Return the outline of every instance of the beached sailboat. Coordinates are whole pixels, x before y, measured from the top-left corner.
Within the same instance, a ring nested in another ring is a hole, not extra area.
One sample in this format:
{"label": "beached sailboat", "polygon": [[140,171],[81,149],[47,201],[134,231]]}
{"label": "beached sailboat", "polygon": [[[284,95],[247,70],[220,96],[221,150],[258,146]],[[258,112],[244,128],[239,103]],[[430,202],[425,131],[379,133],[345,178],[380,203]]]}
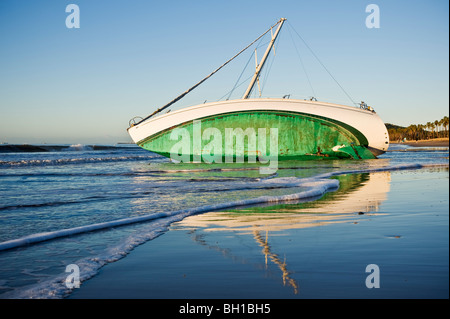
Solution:
{"label": "beached sailboat", "polygon": [[[266,156],[276,156],[279,160],[288,159],[350,158],[357,159],[372,159],[385,152],[390,144],[387,130],[383,122],[373,109],[362,102],[360,107],[342,105],[312,100],[301,100],[286,98],[250,98],[250,94],[259,82],[260,73],[286,19],[282,18],[278,22],[245,48],[201,81],[167,104],[146,117],[131,120],[128,132],[134,142],[145,149],[168,157],[192,161],[229,162],[237,159],[252,160]],[[271,40],[261,60],[256,66],[255,72],[244,94],[241,99],[229,100],[202,104],[188,107],[156,116],[159,113],[181,99],[239,55],[268,32],[271,32]]]}

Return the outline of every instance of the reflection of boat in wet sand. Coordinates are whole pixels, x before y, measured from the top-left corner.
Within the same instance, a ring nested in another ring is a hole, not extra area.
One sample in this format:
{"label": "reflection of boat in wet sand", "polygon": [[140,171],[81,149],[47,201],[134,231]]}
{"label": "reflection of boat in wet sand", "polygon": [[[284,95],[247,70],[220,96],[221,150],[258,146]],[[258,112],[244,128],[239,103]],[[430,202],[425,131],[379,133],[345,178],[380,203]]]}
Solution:
{"label": "reflection of boat in wet sand", "polygon": [[291,229],[297,229],[351,221],[359,214],[377,212],[379,206],[386,198],[390,188],[390,172],[379,172],[367,174],[352,174],[339,176],[340,186],[338,191],[326,194],[321,200],[297,204],[284,204],[267,207],[254,207],[224,212],[212,212],[188,217],[178,224],[185,226],[203,227],[207,231],[233,230],[242,233],[251,233],[255,231],[281,231]]}
{"label": "reflection of boat in wet sand", "polygon": [[[283,285],[291,286],[297,295],[299,285],[296,280],[292,277],[287,265],[286,256],[283,261],[272,250],[269,244],[269,233],[320,226],[339,223],[357,223],[362,215],[378,212],[380,204],[385,200],[390,189],[390,172],[379,172],[375,173],[351,174],[339,176],[340,188],[336,192],[326,194],[322,199],[311,202],[292,204],[284,204],[267,207],[253,207],[237,210],[222,212],[213,212],[191,216],[177,223],[178,226],[196,229],[200,228],[205,232],[213,232],[228,231],[238,234],[251,235],[258,245],[262,247],[262,252],[265,257],[265,266],[270,261],[278,267],[282,273]],[[202,244],[206,244],[204,236]],[[265,232],[266,236],[260,235]]]}

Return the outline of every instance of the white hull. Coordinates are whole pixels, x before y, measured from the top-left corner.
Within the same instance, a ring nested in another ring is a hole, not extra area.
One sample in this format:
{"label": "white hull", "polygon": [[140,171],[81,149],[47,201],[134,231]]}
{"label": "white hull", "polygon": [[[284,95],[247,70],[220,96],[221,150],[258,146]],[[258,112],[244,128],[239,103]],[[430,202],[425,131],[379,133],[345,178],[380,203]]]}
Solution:
{"label": "white hull", "polygon": [[379,116],[374,112],[358,108],[317,101],[311,101],[288,99],[275,99],[261,98],[259,99],[245,99],[208,103],[188,107],[158,116],[156,116],[129,128],[128,131],[133,141],[137,144],[147,138],[160,132],[194,120],[226,113],[250,111],[276,111],[295,112],[319,116],[344,123],[359,131],[365,136],[368,141],[368,147],[376,156],[387,151],[389,144],[389,137],[385,125]]}

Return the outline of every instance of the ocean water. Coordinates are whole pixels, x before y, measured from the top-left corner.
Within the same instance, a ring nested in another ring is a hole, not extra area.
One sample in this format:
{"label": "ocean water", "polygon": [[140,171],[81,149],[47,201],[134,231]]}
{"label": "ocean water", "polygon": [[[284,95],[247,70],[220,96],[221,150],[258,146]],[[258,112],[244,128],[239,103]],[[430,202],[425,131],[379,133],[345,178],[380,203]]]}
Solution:
{"label": "ocean water", "polygon": [[[355,176],[362,179],[367,174],[378,172],[438,168],[442,176],[448,180],[449,148],[414,148],[403,145],[392,145],[389,151],[376,160],[356,161],[352,160],[294,161],[279,162],[277,173],[270,175],[260,175],[259,164],[179,164],[130,144],[101,146],[85,145],[39,145],[25,148],[0,147],[0,298],[64,298],[70,296],[72,289],[65,284],[67,266],[74,264],[79,267],[82,282],[97,275],[102,267],[126,257],[135,248],[164,234],[174,222],[180,222],[186,217],[221,210],[260,206],[269,207],[283,203],[314,202],[326,194],[339,190],[344,191],[341,176]],[[411,193],[420,191],[411,184]]]}

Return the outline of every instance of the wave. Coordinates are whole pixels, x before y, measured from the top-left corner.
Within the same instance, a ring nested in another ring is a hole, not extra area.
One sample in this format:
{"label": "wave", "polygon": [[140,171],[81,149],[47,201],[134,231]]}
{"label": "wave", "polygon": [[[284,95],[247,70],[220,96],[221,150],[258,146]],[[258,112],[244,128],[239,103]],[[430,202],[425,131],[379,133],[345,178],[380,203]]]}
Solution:
{"label": "wave", "polygon": [[4,206],[0,206],[0,211],[5,210],[15,209],[24,208],[34,208],[52,206],[58,206],[62,205],[80,203],[80,201],[56,201],[54,202],[48,202],[32,204],[24,204],[16,205]]}
{"label": "wave", "polygon": [[202,206],[198,207],[170,212],[156,213],[135,217],[125,218],[117,220],[94,224],[48,232],[34,234],[0,243],[0,251],[7,250],[53,239],[109,228],[144,222],[156,219],[169,217],[177,215],[192,215],[202,213],[209,211],[215,211],[243,206],[248,206],[266,203],[272,203],[304,199],[319,197],[331,190],[339,187],[339,181],[329,177],[343,175],[361,173],[369,173],[387,171],[413,169],[418,169],[426,167],[448,166],[448,164],[431,164],[427,165],[419,164],[400,164],[394,166],[331,172],[322,174],[309,178],[287,177],[265,179],[261,179],[259,182],[273,188],[275,184],[279,187],[304,187],[308,189],[297,193],[285,195],[271,196],[262,196],[255,198]]}
{"label": "wave", "polygon": [[11,167],[34,166],[52,166],[56,165],[77,164],[83,164],[103,162],[134,161],[145,160],[162,157],[158,155],[137,155],[135,156],[128,156],[106,157],[100,157],[78,158],[70,158],[48,159],[34,159],[30,160],[8,161],[0,161],[0,167]]}
{"label": "wave", "polygon": [[[298,193],[288,195],[270,196],[263,196],[252,199],[243,200],[223,203],[203,206],[195,208],[162,213],[157,213],[105,222],[66,229],[29,235],[24,237],[0,243],[0,251],[7,250],[53,239],[75,235],[92,231],[144,222],[156,219],[169,217],[179,215],[192,215],[210,211],[214,211],[233,208],[241,206],[246,206],[264,203],[271,203],[317,197],[322,195],[331,189],[336,189],[339,185],[337,180],[315,180],[295,178],[284,180],[284,186],[288,186],[292,187],[301,186],[310,188],[309,190]],[[262,184],[268,180],[263,180]]]}
{"label": "wave", "polygon": [[[74,262],[80,268],[80,282],[83,282],[95,276],[103,266],[121,259],[129,253],[136,247],[165,233],[169,228],[172,223],[180,221],[187,216],[180,215],[158,220],[154,223],[130,236],[119,244],[106,250],[103,254],[95,257],[87,257]],[[36,284],[27,287],[19,288],[9,292],[0,295],[0,299],[51,299],[61,299],[69,295],[73,288],[68,288],[65,284],[67,273],[62,273]]]}
{"label": "wave", "polygon": [[92,145],[77,144],[73,144],[66,148],[63,148],[62,151],[90,151],[94,150],[94,146]]}
{"label": "wave", "polygon": [[111,145],[93,145],[83,144],[61,145],[53,145],[41,144],[37,145],[25,144],[0,144],[0,153],[20,153],[43,152],[57,152],[72,151],[76,152],[85,151],[92,151],[113,150],[117,150],[134,149],[138,148],[135,144],[119,146]]}
{"label": "wave", "polygon": [[[321,197],[326,193],[338,189],[340,181],[330,178],[334,176],[350,174],[402,170],[419,169],[427,167],[448,167],[448,164],[402,164],[385,167],[339,171],[322,174],[309,178],[288,177],[261,179],[260,183],[270,185],[282,185],[288,187],[306,187],[306,190],[294,194],[274,196],[263,196],[251,199],[216,204],[169,212],[157,213],[136,217],[129,218],[43,233],[39,233],[0,243],[0,251],[12,249],[55,239],[108,228],[152,221],[146,229],[129,236],[126,240],[111,248],[101,255],[93,257],[88,257],[75,262],[80,268],[81,282],[82,282],[96,275],[101,267],[109,263],[114,262],[124,257],[136,247],[165,233],[171,224],[192,215],[208,212],[254,205],[301,200],[314,200]],[[67,274],[62,274],[27,288],[19,289],[1,296],[7,298],[64,298],[72,291],[63,284]]]}
{"label": "wave", "polygon": [[449,147],[417,147],[413,148],[406,148],[402,149],[388,150],[387,153],[394,152],[411,152],[409,153],[416,152],[447,152],[449,151]]}
{"label": "wave", "polygon": [[[192,215],[213,211],[266,203],[272,203],[304,199],[315,199],[332,190],[336,190],[339,185],[339,180],[324,180],[289,178],[283,180],[284,185],[295,186],[304,186],[310,188],[305,191],[289,195],[271,196],[262,196],[257,198],[211,205],[207,205],[195,208],[162,213],[157,213],[136,217],[126,218],[108,222],[94,224],[50,232],[40,233],[0,243],[0,251],[22,247],[58,238],[70,236],[98,230],[144,222],[155,221],[151,224],[132,235],[119,244],[109,249],[102,255],[84,258],[75,262],[80,270],[80,282],[83,282],[95,276],[103,265],[114,262],[124,257],[136,247],[165,233],[171,224]],[[64,283],[68,273],[64,273],[47,280],[31,286],[17,289],[2,295],[1,298],[63,298],[69,294],[73,288],[69,288]],[[261,183],[272,182],[265,178]]]}

